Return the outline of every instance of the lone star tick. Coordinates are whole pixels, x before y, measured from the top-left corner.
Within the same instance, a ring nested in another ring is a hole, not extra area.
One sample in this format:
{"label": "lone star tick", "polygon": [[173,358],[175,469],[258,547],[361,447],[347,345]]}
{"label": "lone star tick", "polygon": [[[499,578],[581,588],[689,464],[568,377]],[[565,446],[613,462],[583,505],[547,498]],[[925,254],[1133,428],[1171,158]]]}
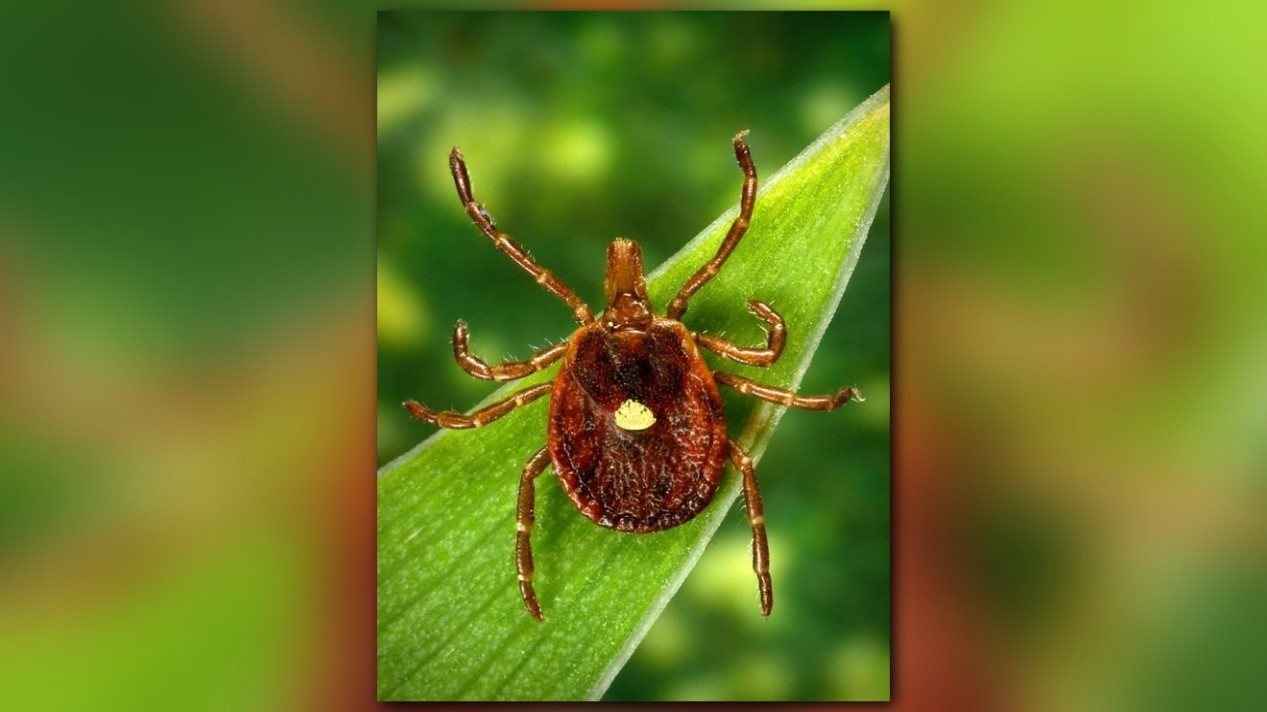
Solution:
{"label": "lone star tick", "polygon": [[740,211],[714,257],[696,271],[670,302],[664,317],[653,315],[647,295],[641,249],[633,240],[617,239],[608,248],[605,279],[606,307],[597,318],[569,287],[533,260],[511,237],[497,229],[489,213],[472,196],[471,184],[461,152],[455,146],[448,159],[458,194],[469,217],[500,251],[571,308],[579,327],[567,340],[540,351],[527,360],[491,366],[469,352],[467,326],[459,320],[453,338],[455,359],[466,372],[479,379],[507,381],[523,378],[559,360],[563,362],[553,382],[529,387],[509,398],[466,415],[451,411],[437,411],[411,400],[403,404],[416,419],[449,429],[479,428],[543,396],[550,395],[547,443],[526,462],[520,481],[517,509],[516,563],[521,596],[530,614],[539,621],[544,618],[533,587],[534,564],[529,538],[534,525],[535,479],[550,465],[576,509],[596,524],[623,532],[646,533],[672,528],[695,518],[713,498],[727,459],[742,473],[747,515],[753,534],[753,568],[757,576],[762,614],[769,616],[773,603],[763,508],[752,460],[728,435],[717,384],[766,401],[813,410],[832,410],[862,396],[856,388],[846,387],[832,395],[806,396],[708,368],[699,351],[701,347],[740,364],[765,367],[779,359],[788,334],[783,318],[764,302],[748,301],[749,310],[770,327],[764,348],[743,348],[717,335],[690,331],[680,320],[691,296],[716,276],[745,233],[752,217],[758,180],[744,132],[733,137],[734,152],[744,175]]}

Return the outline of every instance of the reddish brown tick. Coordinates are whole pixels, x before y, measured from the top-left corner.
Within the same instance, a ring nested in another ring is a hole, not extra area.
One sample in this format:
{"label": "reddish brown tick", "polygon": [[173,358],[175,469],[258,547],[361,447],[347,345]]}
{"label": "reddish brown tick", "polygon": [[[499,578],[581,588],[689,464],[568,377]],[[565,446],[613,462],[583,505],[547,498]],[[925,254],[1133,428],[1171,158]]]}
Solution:
{"label": "reddish brown tick", "polygon": [[786,343],[784,319],[765,303],[750,300],[748,309],[770,327],[765,348],[744,348],[713,334],[692,332],[680,321],[690,297],[715,276],[745,233],[753,213],[757,183],[754,165],[742,131],[732,141],[744,177],[740,210],[715,256],[693,275],[670,302],[664,317],[653,315],[647,295],[640,245],[619,238],[609,245],[605,277],[606,307],[597,318],[570,288],[535,262],[513,239],[498,230],[488,212],[472,196],[470,180],[460,150],[452,149],[449,166],[466,213],[497,248],[572,309],[580,327],[565,341],[537,353],[528,360],[491,366],[468,352],[467,326],[459,320],[453,337],[455,359],[468,374],[485,380],[506,381],[522,378],[563,359],[554,382],[537,385],[468,415],[431,409],[411,399],[403,404],[415,418],[440,427],[455,429],[479,428],[549,393],[548,442],[529,459],[522,472],[518,494],[516,560],[521,596],[533,618],[543,618],[532,584],[534,568],[529,538],[534,524],[534,480],[550,465],[576,508],[593,522],[618,531],[644,533],[669,529],[692,519],[712,500],[728,458],[742,474],[747,515],[753,534],[753,559],[763,615],[770,615],[772,601],[768,549],[762,502],[751,458],[728,435],[717,384],[780,405],[830,411],[853,399],[863,400],[857,388],[847,387],[830,396],[803,396],[729,373],[711,371],[699,353],[700,347],[742,364],[765,367],[778,360]]}

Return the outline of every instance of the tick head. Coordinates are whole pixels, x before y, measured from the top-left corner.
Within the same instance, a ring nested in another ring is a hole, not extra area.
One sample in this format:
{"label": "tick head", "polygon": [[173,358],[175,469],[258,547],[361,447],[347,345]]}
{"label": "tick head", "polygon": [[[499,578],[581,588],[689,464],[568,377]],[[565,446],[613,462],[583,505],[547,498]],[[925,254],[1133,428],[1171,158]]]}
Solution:
{"label": "tick head", "polygon": [[625,239],[616,239],[609,247],[608,252],[605,283],[607,303],[603,318],[607,327],[614,330],[629,329],[644,329],[648,327],[652,318],[645,282],[643,260],[640,246],[635,242]]}

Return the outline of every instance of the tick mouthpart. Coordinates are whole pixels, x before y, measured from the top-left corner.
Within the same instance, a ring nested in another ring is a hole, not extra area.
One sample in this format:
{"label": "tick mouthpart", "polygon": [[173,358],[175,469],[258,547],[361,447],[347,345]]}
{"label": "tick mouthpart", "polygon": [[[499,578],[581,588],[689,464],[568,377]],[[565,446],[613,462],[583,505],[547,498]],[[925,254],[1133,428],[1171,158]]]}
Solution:
{"label": "tick mouthpart", "polygon": [[616,239],[609,245],[605,286],[609,304],[619,295],[630,295],[643,300],[647,299],[643,260],[641,249],[637,243],[627,239]]}
{"label": "tick mouthpart", "polygon": [[642,254],[640,247],[637,243],[626,239],[616,239],[609,245],[605,283],[607,302],[605,319],[608,326],[615,329],[632,328],[645,328],[650,322],[652,317],[646,287]]}

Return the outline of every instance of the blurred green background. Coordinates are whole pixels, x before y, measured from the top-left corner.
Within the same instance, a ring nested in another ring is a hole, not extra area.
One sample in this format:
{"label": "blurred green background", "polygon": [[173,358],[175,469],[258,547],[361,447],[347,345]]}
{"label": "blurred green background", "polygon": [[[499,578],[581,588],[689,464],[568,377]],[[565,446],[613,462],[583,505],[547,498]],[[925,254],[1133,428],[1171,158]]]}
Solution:
{"label": "blurred green background", "polygon": [[[566,337],[575,326],[569,311],[522,273],[471,225],[455,194],[446,158],[452,145],[463,148],[477,199],[541,262],[600,310],[606,244],[619,235],[642,244],[649,272],[737,200],[741,179],[729,138],[746,127],[760,176],[768,176],[890,79],[888,13],[455,13],[381,12],[378,27],[378,446],[381,465],[436,431],[409,418],[400,401],[413,397],[432,406],[467,410],[495,388],[460,371],[449,346],[454,323],[461,317],[471,326],[471,349],[491,362],[528,357],[535,348]],[[801,412],[786,415],[761,465],[760,475],[777,568],[779,612],[768,622],[751,605],[750,531],[739,508],[733,512],[698,566],[610,689],[606,699],[887,699],[889,695],[889,248],[887,203],[882,205],[835,321],[825,336],[801,392],[828,392],[850,382],[869,396],[858,428],[844,432],[830,415]]]}
{"label": "blurred green background", "polygon": [[[211,709],[368,707],[374,694],[374,375],[375,3],[181,0],[107,5],[13,2],[0,5],[0,661],[3,706],[24,709],[168,709],[174,702]],[[1262,709],[1267,698],[1258,669],[1267,635],[1267,446],[1263,184],[1267,184],[1267,100],[1261,86],[1262,10],[1241,3],[944,3],[917,0],[891,4],[894,58],[894,431],[893,709],[1147,710]],[[570,240],[636,236],[638,213],[588,225],[570,198],[567,223],[542,223],[506,210],[536,211],[549,198],[494,176],[525,149],[474,159],[478,137],[460,139],[493,212],[591,299],[597,298],[595,258],[545,252]],[[739,123],[753,129],[758,165],[765,172],[796,150],[794,118],[783,131],[730,119],[699,127],[691,180],[661,166],[630,172],[656,183],[656,201],[677,190],[708,191],[663,230],[662,257],[734,197],[733,169],[723,143]],[[491,358],[567,332],[566,315],[511,274],[514,299],[439,315],[419,344],[412,378],[457,378],[442,361],[451,318],[468,318],[478,350]],[[523,332],[502,310],[536,298],[555,326]],[[812,478],[762,478],[785,502],[805,495]],[[473,259],[488,247],[456,222],[444,233],[467,243],[452,259]],[[781,429],[766,460],[791,473],[799,453],[780,453]],[[840,312],[832,336],[854,345],[853,314]],[[822,414],[803,414],[782,424],[816,427]],[[469,406],[481,392],[453,393],[452,405]],[[439,393],[428,384],[406,384],[418,398]],[[796,117],[802,108],[746,106]],[[841,307],[864,297],[856,281]]]}

